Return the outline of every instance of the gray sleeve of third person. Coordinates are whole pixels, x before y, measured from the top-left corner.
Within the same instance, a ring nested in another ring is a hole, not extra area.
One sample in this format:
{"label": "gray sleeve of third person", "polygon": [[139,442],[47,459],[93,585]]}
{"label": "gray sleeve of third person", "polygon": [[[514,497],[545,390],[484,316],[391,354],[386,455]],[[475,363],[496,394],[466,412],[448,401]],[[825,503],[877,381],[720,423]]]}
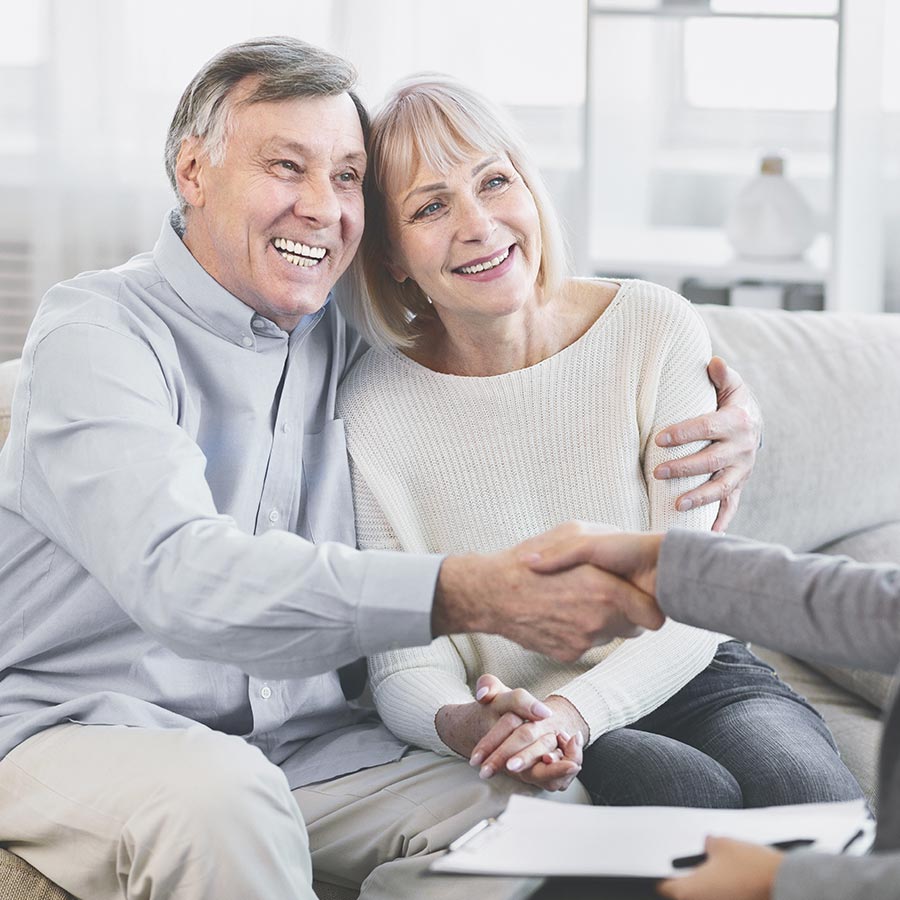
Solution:
{"label": "gray sleeve of third person", "polygon": [[663,611],[676,620],[700,627],[723,632],[810,660],[893,673],[900,659],[900,567],[891,564],[865,565],[846,558],[812,554],[796,555],[784,548],[716,534],[674,530],[663,539],[657,573],[657,595]]}
{"label": "gray sleeve of third person", "polygon": [[883,853],[860,857],[832,855],[799,851],[788,855],[780,866],[771,900],[900,900],[900,853]]}

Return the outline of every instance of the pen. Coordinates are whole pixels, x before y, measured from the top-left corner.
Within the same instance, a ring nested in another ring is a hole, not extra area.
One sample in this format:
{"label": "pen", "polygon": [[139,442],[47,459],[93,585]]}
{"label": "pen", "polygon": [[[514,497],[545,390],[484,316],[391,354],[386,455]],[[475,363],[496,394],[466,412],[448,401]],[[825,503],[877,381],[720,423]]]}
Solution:
{"label": "pen", "polygon": [[[684,868],[693,867],[701,864],[707,860],[706,852],[697,854],[675,858],[672,861],[673,868]],[[813,839],[794,839],[790,840],[779,841],[768,844],[769,847],[784,851],[812,845],[816,841]]]}
{"label": "pen", "polygon": [[458,838],[451,842],[448,846],[449,851],[456,851],[478,834],[496,822],[496,818],[486,818],[477,823]]}
{"label": "pen", "polygon": [[864,829],[860,828],[850,837],[840,850],[841,853],[845,853],[857,840],[865,836],[865,832]]}

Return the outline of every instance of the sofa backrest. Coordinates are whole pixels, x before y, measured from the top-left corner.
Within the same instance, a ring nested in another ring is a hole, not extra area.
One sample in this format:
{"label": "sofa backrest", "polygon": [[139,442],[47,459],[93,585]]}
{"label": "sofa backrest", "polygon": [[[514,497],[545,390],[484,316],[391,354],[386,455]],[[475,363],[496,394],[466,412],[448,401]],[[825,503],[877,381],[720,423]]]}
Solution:
{"label": "sofa backrest", "polygon": [[13,392],[21,361],[14,359],[0,364],[0,448],[5,441],[9,431],[10,421],[10,411]]}
{"label": "sofa backrest", "polygon": [[760,401],[764,418],[764,444],[730,532],[786,545],[800,552],[815,549],[845,536],[889,521],[900,521],[900,469],[895,460],[900,442],[900,314],[860,315],[810,312],[766,312],[723,307],[697,306],[712,337],[713,350],[741,373]]}

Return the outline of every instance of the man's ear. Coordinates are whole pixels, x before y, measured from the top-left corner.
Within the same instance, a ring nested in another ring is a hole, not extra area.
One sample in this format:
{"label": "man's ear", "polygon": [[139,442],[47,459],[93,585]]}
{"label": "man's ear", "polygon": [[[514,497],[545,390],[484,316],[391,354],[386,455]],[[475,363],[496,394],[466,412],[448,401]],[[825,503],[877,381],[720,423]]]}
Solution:
{"label": "man's ear", "polygon": [[191,207],[202,207],[205,203],[204,177],[205,167],[209,165],[208,158],[202,147],[200,139],[194,137],[183,139],[177,158],[175,168],[175,177],[180,194]]}
{"label": "man's ear", "polygon": [[409,277],[407,273],[391,259],[385,257],[384,264],[386,269],[394,280],[400,283],[407,281]]}

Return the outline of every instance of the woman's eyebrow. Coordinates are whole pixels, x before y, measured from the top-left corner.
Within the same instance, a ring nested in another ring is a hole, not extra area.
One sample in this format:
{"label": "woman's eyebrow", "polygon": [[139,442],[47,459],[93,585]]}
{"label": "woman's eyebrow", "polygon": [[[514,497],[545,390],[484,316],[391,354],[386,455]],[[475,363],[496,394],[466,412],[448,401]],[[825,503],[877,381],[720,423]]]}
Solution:
{"label": "woman's eyebrow", "polygon": [[[431,183],[433,184],[423,185],[415,188],[406,195],[403,202],[407,202],[410,198],[420,193],[426,193],[447,188],[446,182]],[[499,160],[500,156],[494,155],[477,164],[471,171],[471,175],[475,176],[486,167]]]}

